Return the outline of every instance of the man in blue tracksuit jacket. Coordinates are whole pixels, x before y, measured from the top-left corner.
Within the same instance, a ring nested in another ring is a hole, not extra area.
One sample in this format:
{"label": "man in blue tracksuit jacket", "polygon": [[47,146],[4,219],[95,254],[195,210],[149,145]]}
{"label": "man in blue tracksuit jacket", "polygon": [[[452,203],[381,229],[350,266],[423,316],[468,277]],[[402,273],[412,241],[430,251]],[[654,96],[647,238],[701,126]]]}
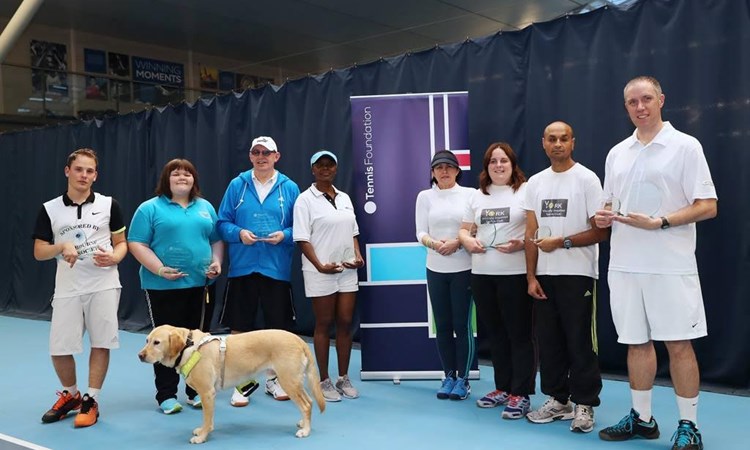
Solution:
{"label": "man in blue tracksuit jacket", "polygon": [[[222,200],[218,214],[218,228],[220,236],[228,243],[229,267],[226,295],[220,321],[234,333],[254,330],[258,308],[263,310],[264,328],[290,329],[295,318],[291,294],[291,263],[295,248],[292,236],[293,212],[294,204],[300,192],[296,183],[273,168],[281,156],[273,138],[260,136],[252,141],[249,158],[254,168],[242,173],[231,181]],[[274,371],[267,371],[266,393],[278,400],[290,399],[278,384]],[[242,386],[233,392],[231,404],[235,406],[246,406],[249,402],[247,398],[257,384]]]}

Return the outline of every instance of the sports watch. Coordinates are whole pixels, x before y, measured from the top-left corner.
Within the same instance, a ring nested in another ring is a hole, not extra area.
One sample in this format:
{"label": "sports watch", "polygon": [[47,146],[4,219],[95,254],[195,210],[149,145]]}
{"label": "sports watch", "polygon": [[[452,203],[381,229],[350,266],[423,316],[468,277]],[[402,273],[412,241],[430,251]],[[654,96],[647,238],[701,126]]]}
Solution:
{"label": "sports watch", "polygon": [[563,241],[563,248],[568,249],[570,249],[573,245],[572,241],[569,237],[565,237]]}
{"label": "sports watch", "polygon": [[661,227],[659,227],[663,230],[668,229],[671,225],[668,220],[664,215],[662,218],[661,216]]}

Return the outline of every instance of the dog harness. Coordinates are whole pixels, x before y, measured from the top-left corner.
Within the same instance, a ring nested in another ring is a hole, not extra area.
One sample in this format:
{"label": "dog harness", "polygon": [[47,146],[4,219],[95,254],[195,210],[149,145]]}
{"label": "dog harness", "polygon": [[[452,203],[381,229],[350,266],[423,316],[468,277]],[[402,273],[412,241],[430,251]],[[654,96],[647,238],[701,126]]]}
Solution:
{"label": "dog harness", "polygon": [[[192,370],[201,358],[200,347],[207,343],[215,340],[219,341],[221,372],[219,380],[219,386],[222,390],[224,386],[224,370],[225,366],[224,362],[226,350],[226,336],[214,336],[207,334],[197,343],[196,348],[192,353],[185,364],[182,365],[179,370],[180,374],[185,378],[187,378]],[[193,332],[190,332],[187,339],[185,347],[181,353],[185,351],[188,348],[194,345],[191,338]],[[178,361],[181,359],[181,355],[177,360]]]}

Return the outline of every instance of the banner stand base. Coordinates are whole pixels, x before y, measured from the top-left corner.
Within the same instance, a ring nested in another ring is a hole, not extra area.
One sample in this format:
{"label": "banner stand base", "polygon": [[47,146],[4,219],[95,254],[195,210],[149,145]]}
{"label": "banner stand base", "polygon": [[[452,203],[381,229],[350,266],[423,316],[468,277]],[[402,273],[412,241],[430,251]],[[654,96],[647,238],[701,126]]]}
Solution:
{"label": "banner stand base", "polygon": [[[394,384],[400,384],[401,380],[442,380],[444,376],[443,370],[437,371],[360,371],[360,378],[362,381],[377,380],[392,380]],[[480,369],[470,370],[469,375],[469,380],[476,380],[480,379]]]}

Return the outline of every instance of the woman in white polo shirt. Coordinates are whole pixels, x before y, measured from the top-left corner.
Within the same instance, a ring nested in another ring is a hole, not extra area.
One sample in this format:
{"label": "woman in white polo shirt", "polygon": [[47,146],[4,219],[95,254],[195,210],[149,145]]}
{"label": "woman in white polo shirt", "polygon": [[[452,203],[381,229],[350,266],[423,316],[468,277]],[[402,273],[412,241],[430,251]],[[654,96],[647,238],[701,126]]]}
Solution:
{"label": "woman in white polo shirt", "polygon": [[[306,296],[311,298],[315,317],[314,344],[323,393],[327,401],[341,401],[341,396],[352,399],[358,397],[358,393],[349,380],[348,373],[352,343],[352,321],[358,288],[357,269],[364,266],[357,238],[359,231],[350,197],[332,184],[337,172],[337,157],[329,151],[321,150],[313,155],[310,161],[315,182],[298,197],[294,207],[293,238],[302,251],[302,267]],[[335,384],[330,379],[328,371],[330,328],[336,324],[336,344],[339,376]]]}

